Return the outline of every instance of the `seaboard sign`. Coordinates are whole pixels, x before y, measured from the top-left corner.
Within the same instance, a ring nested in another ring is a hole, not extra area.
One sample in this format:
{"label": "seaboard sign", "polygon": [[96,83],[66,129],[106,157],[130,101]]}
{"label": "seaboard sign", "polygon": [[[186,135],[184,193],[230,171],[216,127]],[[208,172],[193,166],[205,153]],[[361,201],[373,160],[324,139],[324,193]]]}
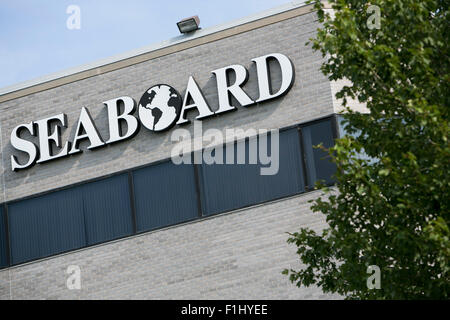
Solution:
{"label": "seaboard sign", "polygon": [[[95,124],[86,107],[81,108],[75,132],[71,140],[63,143],[61,139],[61,128],[67,128],[67,116],[63,113],[28,123],[18,125],[11,132],[11,144],[15,150],[25,153],[28,161],[20,163],[16,155],[11,155],[11,169],[15,171],[28,168],[37,163],[43,163],[82,152],[79,146],[81,141],[89,140],[88,151],[100,148],[112,143],[126,140],[134,137],[142,126],[149,130],[156,132],[166,131],[175,125],[182,125],[188,123],[187,116],[187,111],[196,109],[198,113],[197,119],[203,119],[238,109],[231,102],[231,95],[244,107],[248,107],[257,103],[277,98],[287,93],[294,83],[294,66],[287,56],[279,53],[273,53],[253,59],[256,67],[259,95],[258,99],[254,100],[248,96],[242,87],[248,79],[248,71],[244,66],[236,64],[212,71],[215,76],[217,84],[218,104],[217,110],[213,112],[204,97],[198,85],[191,75],[188,79],[184,97],[180,95],[176,89],[166,84],[158,84],[151,87],[140,98],[137,108],[138,118],[134,114],[136,110],[136,104],[133,98],[126,96],[119,97],[103,102],[107,110],[109,134],[109,138],[105,141],[97,129]],[[268,60],[275,60],[279,65],[281,72],[281,85],[277,92],[272,91]],[[38,137],[38,146],[20,135],[25,130],[33,136]],[[229,73],[234,72],[234,82],[230,84]],[[126,122],[126,130],[124,133],[121,126]],[[54,146],[59,149],[53,153]]]}

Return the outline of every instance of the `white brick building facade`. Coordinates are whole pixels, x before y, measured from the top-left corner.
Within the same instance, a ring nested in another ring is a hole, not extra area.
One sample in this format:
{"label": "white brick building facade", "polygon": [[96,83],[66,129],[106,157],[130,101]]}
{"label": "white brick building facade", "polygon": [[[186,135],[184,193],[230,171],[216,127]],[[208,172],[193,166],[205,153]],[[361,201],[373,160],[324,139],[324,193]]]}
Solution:
{"label": "white brick building facade", "polygon": [[[68,129],[62,131],[62,140],[66,141],[73,136],[81,107],[88,108],[101,134],[107,136],[107,117],[102,102],[119,96],[129,96],[138,101],[143,92],[153,84],[168,83],[183,93],[189,76],[194,77],[212,109],[217,109],[217,90],[212,70],[234,64],[241,64],[249,70],[250,78],[244,89],[254,99],[258,94],[253,58],[276,52],[282,53],[290,58],[295,68],[295,83],[286,95],[278,99],[214,117],[203,121],[204,130],[210,128],[279,129],[334,115],[339,108],[332,94],[335,88],[320,71],[322,57],[305,44],[318,27],[317,19],[310,6],[303,5],[291,8],[212,33],[202,30],[206,35],[180,41],[173,45],[164,45],[157,49],[103,66],[76,73],[35,86],[0,95],[0,133],[2,142],[0,152],[0,204],[14,201],[169,158],[173,144],[170,140],[171,132],[155,133],[142,129],[135,138],[117,144],[42,164],[37,164],[26,170],[12,172],[10,157],[14,152],[9,136],[15,126],[61,113],[68,115]],[[317,288],[296,288],[280,273],[284,268],[300,266],[294,247],[287,244],[288,232],[296,231],[301,227],[322,228],[325,224],[323,217],[310,211],[308,200],[319,196],[316,190],[184,223],[9,267],[0,270],[0,299],[271,299],[293,299],[332,298]],[[82,290],[68,290],[66,286],[68,265],[78,265],[81,269]],[[184,127],[192,132],[192,123]],[[279,78],[280,74],[272,74],[273,80]],[[189,113],[188,118],[193,119],[194,113]]]}

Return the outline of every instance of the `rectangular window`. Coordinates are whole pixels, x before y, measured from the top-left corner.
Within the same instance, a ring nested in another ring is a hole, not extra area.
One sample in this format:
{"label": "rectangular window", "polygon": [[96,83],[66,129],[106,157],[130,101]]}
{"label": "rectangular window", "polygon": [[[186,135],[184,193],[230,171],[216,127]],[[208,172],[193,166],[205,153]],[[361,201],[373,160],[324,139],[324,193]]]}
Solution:
{"label": "rectangular window", "polygon": [[199,217],[194,170],[194,166],[185,164],[176,165],[169,160],[168,161],[137,170],[133,172],[133,176],[137,226],[137,231],[143,231],[150,230],[194,219]]}
{"label": "rectangular window", "polygon": [[[279,132],[279,152],[277,158],[270,134],[265,138],[259,136],[222,146],[222,154],[217,154],[217,158],[222,160],[223,164],[207,164],[204,157],[210,153],[214,159],[216,155],[208,149],[203,151],[203,163],[196,165],[176,165],[169,160],[123,174],[8,204],[8,228],[6,224],[6,214],[4,205],[0,206],[0,267],[7,266],[9,253],[11,254],[9,263],[13,265],[104,242],[133,234],[135,222],[137,232],[152,230],[196,219],[202,215],[207,216],[277,199],[304,192],[307,177],[307,185],[312,186],[317,179],[333,184],[332,176],[336,169],[326,152],[312,147],[322,142],[326,149],[334,145],[333,127],[330,118]],[[7,229],[10,236],[8,253],[6,233]],[[272,174],[264,176],[262,169],[269,170]],[[261,156],[266,156],[267,163],[263,162]],[[129,189],[132,181],[133,195]],[[135,218],[132,211],[133,204],[135,209]]]}
{"label": "rectangular window", "polygon": [[[304,176],[301,164],[301,154],[299,138],[297,128],[279,132],[279,158],[278,172],[273,175],[261,175],[260,168],[269,166],[261,164],[259,156],[256,164],[249,164],[249,150],[252,143],[258,142],[257,153],[260,149],[259,143],[260,137],[237,142],[232,146],[234,151],[234,164],[226,164],[227,147],[223,149],[223,164],[201,164],[201,184],[203,212],[207,215],[223,212],[295,194],[305,190],[304,181]],[[237,155],[240,148],[245,148],[245,164],[237,164]],[[270,135],[267,136],[268,155],[273,153]]]}
{"label": "rectangular window", "polygon": [[327,184],[331,184],[334,182],[333,175],[336,171],[336,167],[327,153],[321,149],[313,147],[321,143],[322,143],[325,148],[329,148],[334,146],[334,138],[332,124],[330,119],[326,119],[312,124],[301,127],[301,131],[303,140],[303,144],[305,151],[306,166],[308,175],[308,186],[313,187],[316,181],[322,180]]}
{"label": "rectangular window", "polygon": [[67,189],[42,196],[13,203],[8,205],[12,264],[16,264],[43,257],[82,247],[86,245],[86,240],[83,210],[83,204],[79,192],[75,192],[71,189]]}
{"label": "rectangular window", "polygon": [[[343,137],[347,135],[357,138],[360,136],[361,132],[359,129],[357,132],[351,133],[347,132],[346,127],[349,124],[344,124],[344,119],[342,115],[338,115],[337,118],[338,125],[340,137]],[[364,149],[363,149],[358,153],[357,154],[357,158],[364,160],[366,160],[370,163],[376,163],[378,160],[376,158],[370,157],[367,155]]]}
{"label": "rectangular window", "polygon": [[133,228],[127,175],[118,176],[55,192],[34,198],[12,203],[9,206],[9,220],[11,240],[12,263],[16,264],[60,253],[132,234]]}
{"label": "rectangular window", "polygon": [[112,177],[107,179],[86,184],[79,187],[81,189],[86,230],[86,241],[88,245],[91,245],[133,234],[133,227],[128,180],[128,174],[123,174],[118,176]]}
{"label": "rectangular window", "polygon": [[6,216],[5,218],[6,213],[4,209],[4,204],[0,204],[0,268],[6,267],[7,265],[7,244],[6,225]]}

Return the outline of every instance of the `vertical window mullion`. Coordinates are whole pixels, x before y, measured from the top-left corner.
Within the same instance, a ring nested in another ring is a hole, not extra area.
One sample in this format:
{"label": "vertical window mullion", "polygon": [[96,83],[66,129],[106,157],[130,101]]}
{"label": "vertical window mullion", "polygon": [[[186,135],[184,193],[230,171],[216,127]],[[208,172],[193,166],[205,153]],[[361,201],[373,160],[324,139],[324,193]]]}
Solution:
{"label": "vertical window mullion", "polygon": [[3,214],[2,219],[3,219],[5,235],[4,236],[5,245],[6,253],[6,267],[10,266],[11,264],[11,258],[10,239],[8,221],[8,209],[6,201],[2,206],[3,208]]}
{"label": "vertical window mullion", "polygon": [[198,213],[199,218],[203,216],[202,197],[202,189],[200,185],[201,181],[201,165],[197,164],[193,164],[195,181],[195,186],[197,199]]}
{"label": "vertical window mullion", "polygon": [[127,173],[129,174],[128,175],[129,192],[130,196],[131,216],[133,228],[133,234],[137,234],[137,220],[136,213],[135,194],[134,185],[133,172],[131,171]]}
{"label": "vertical window mullion", "polygon": [[308,191],[310,188],[310,177],[309,173],[307,169],[305,148],[303,140],[302,128],[299,125],[298,130],[299,142],[300,146],[301,158],[301,163],[303,170],[303,179],[305,187],[305,191]]}

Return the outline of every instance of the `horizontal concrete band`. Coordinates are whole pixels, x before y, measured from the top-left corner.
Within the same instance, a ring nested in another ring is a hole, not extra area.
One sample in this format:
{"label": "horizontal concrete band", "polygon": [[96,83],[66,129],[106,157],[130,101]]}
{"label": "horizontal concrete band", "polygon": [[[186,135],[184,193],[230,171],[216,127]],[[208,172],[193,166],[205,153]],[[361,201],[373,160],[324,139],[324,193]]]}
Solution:
{"label": "horizontal concrete band", "polygon": [[[146,61],[201,45],[219,40],[256,29],[302,15],[309,13],[314,10],[313,5],[306,5],[294,9],[283,12],[257,20],[252,21],[210,34],[165,47],[128,58],[111,63],[76,73],[70,74],[66,76],[34,85],[25,88],[10,92],[0,96],[0,103],[18,98],[81,80],[134,65]],[[325,4],[326,8],[329,5]]]}

